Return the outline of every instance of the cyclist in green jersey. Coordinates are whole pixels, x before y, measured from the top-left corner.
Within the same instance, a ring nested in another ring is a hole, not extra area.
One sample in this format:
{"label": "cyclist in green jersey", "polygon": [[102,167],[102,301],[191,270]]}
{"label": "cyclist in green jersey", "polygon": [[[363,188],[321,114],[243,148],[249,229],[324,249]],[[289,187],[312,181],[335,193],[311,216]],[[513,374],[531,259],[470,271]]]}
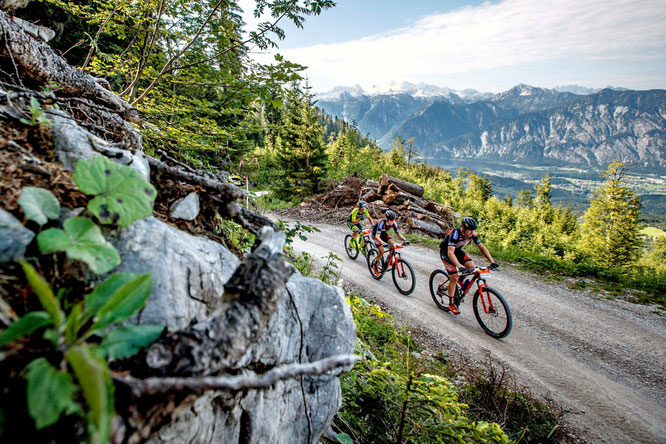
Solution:
{"label": "cyclist in green jersey", "polygon": [[348,227],[352,230],[352,241],[357,242],[358,235],[363,229],[361,223],[361,221],[367,218],[369,221],[371,226],[374,225],[374,222],[368,211],[368,205],[364,200],[359,200],[358,204],[354,207],[351,213],[348,218],[347,223]]}

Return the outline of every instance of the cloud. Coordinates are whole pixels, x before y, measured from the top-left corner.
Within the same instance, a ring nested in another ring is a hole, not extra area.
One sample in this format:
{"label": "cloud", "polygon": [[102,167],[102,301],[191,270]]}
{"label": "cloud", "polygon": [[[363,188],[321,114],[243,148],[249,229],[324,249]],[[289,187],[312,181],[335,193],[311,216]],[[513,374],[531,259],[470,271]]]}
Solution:
{"label": "cloud", "polygon": [[666,57],[666,0],[629,1],[625,0],[506,0],[498,3],[487,2],[477,6],[469,6],[451,12],[424,17],[407,27],[353,41],[286,50],[282,52],[289,60],[309,66],[309,76],[317,89],[328,88],[334,85],[359,84],[366,87],[395,80],[412,80],[501,68],[544,61],[563,60],[585,60],[664,61]]}

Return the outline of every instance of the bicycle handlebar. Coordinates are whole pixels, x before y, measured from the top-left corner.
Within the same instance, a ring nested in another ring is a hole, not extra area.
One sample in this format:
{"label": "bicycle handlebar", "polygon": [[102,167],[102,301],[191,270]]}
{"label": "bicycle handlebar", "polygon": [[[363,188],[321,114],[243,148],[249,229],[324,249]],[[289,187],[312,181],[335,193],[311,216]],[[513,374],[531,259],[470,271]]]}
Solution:
{"label": "bicycle handlebar", "polygon": [[473,274],[478,271],[482,272],[486,272],[486,270],[489,275],[490,271],[490,267],[475,267],[473,268],[465,269],[465,271],[458,271],[459,276],[468,276]]}

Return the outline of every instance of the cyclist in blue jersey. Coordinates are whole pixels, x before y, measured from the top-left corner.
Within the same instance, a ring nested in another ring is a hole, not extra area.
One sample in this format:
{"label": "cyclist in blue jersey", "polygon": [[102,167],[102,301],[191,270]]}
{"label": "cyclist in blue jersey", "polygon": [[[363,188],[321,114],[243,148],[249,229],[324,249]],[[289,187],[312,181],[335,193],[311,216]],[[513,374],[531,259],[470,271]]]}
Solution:
{"label": "cyclist in blue jersey", "polygon": [[353,242],[357,242],[358,235],[363,229],[361,222],[363,220],[368,219],[371,226],[374,225],[374,222],[368,211],[368,205],[364,200],[359,200],[358,204],[354,207],[351,213],[348,218],[347,223],[348,227],[352,230],[352,238]]}
{"label": "cyclist in blue jersey", "polygon": [[391,250],[386,263],[390,262],[395,246],[392,237],[388,234],[388,230],[393,229],[398,238],[400,238],[406,246],[410,243],[399,231],[396,221],[397,216],[395,212],[391,210],[387,210],[384,218],[380,219],[377,223],[373,225],[372,233],[372,237],[379,251],[379,252],[373,261],[373,267],[377,265],[378,260],[383,257],[384,251],[384,243],[388,244]]}
{"label": "cyclist in blue jersey", "polygon": [[460,312],[454,300],[457,278],[458,273],[475,267],[475,265],[467,253],[461,248],[473,241],[481,252],[490,263],[490,268],[495,269],[499,268],[499,264],[495,263],[490,253],[483,244],[474,230],[477,228],[477,223],[472,217],[463,217],[460,228],[450,230],[440,244],[440,256],[450,277],[448,286],[449,306],[449,311],[454,314],[459,314]]}

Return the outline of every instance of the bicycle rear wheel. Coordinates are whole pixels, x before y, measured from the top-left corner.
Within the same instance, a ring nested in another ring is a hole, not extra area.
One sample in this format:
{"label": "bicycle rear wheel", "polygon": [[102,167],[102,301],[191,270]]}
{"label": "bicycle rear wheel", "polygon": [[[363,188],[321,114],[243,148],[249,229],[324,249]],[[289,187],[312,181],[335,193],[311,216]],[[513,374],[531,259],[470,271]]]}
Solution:
{"label": "bicycle rear wheel", "polygon": [[373,249],[368,252],[367,261],[368,268],[372,277],[377,280],[379,280],[383,277],[385,270],[383,266],[381,256],[378,260],[376,267],[373,267],[373,260],[377,257],[379,253],[377,249]]}
{"label": "bicycle rear wheel", "polygon": [[489,335],[498,339],[508,336],[512,328],[512,314],[507,302],[499,292],[489,287],[483,287],[483,294],[480,294],[480,290],[477,290],[473,299],[473,308],[476,319],[484,331]]}
{"label": "bicycle rear wheel", "polygon": [[437,307],[445,311],[449,311],[448,307],[449,303],[448,293],[449,275],[443,270],[438,269],[432,272],[429,279],[429,285],[430,293]]}
{"label": "bicycle rear wheel", "polygon": [[357,242],[354,241],[351,234],[347,234],[345,237],[344,242],[345,250],[347,254],[351,259],[355,260],[358,256],[359,252]]}
{"label": "bicycle rear wheel", "polygon": [[415,285],[415,274],[410,264],[402,258],[399,258],[394,265],[392,271],[392,277],[394,284],[400,293],[404,295],[409,295],[414,291]]}

